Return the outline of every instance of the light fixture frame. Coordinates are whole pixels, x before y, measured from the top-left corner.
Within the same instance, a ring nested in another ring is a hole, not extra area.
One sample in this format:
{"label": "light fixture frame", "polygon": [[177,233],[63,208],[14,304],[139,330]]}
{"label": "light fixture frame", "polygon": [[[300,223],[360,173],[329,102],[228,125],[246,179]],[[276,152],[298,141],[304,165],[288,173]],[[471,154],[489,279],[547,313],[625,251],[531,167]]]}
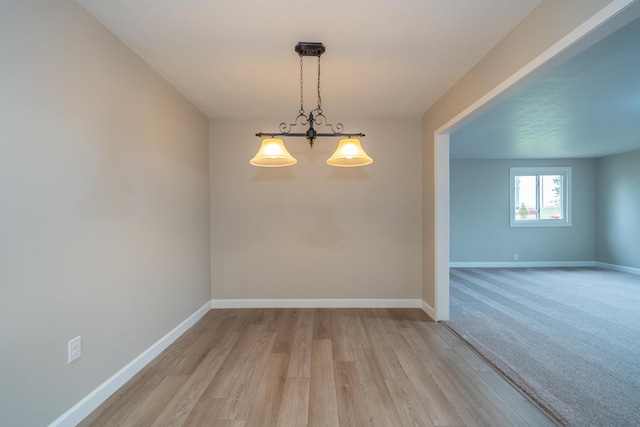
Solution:
{"label": "light fixture frame", "polygon": [[[293,123],[289,124],[282,122],[279,126],[279,132],[259,132],[254,135],[261,138],[266,137],[275,138],[280,136],[287,137],[305,137],[312,148],[316,138],[321,137],[341,137],[345,138],[364,137],[366,134],[359,132],[343,132],[344,127],[342,123],[333,124],[329,123],[323,112],[321,104],[320,85],[320,57],[326,50],[325,46],[321,43],[317,42],[300,42],[295,46],[295,50],[300,57],[301,74],[301,103],[299,113]],[[303,57],[314,56],[318,58],[318,104],[316,108],[312,110],[307,114],[304,109],[303,100],[303,75],[302,71]],[[308,126],[309,126],[305,133],[291,131],[298,126]],[[327,127],[331,132],[318,132],[314,127],[314,125]]]}

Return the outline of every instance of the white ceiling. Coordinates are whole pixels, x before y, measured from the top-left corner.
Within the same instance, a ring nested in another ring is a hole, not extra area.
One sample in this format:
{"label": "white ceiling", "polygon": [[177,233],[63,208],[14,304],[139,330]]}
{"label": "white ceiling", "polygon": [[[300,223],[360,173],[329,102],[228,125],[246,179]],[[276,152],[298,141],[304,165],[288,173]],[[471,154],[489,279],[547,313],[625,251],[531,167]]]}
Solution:
{"label": "white ceiling", "polygon": [[640,3],[622,12],[618,20],[623,21],[635,20],[553,69],[546,72],[520,91],[451,134],[450,157],[457,159],[517,159],[572,158],[595,158],[640,149],[640,21],[637,17]]}
{"label": "white ceiling", "polygon": [[[299,58],[293,48],[299,41],[322,42],[328,50],[322,57],[322,91],[323,107],[328,119],[347,117],[420,116],[531,11],[541,0],[328,0],[324,1],[294,0],[261,1],[257,0],[76,0],[88,11],[210,118],[261,117],[286,121],[294,118],[299,108]],[[310,111],[316,102],[315,86],[317,63],[309,56],[305,61],[305,108]]]}

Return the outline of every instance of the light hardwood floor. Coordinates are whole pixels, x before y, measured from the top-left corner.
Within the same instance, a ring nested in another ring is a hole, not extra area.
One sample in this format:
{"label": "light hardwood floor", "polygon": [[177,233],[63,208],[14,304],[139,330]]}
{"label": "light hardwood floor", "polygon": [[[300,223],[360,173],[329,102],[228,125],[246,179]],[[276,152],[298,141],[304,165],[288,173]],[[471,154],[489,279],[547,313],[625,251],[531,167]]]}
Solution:
{"label": "light hardwood floor", "polygon": [[556,426],[553,422],[502,378],[444,325],[433,322],[419,309],[230,309],[211,311],[172,345],[82,422],[81,426],[197,426],[249,427],[286,426],[372,426],[383,427],[406,426]]}

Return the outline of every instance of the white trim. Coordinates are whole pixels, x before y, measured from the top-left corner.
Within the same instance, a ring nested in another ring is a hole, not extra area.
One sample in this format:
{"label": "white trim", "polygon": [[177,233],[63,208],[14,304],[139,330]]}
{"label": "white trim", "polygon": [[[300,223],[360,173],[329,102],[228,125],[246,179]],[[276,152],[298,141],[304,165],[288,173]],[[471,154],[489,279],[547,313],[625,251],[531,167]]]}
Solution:
{"label": "white trim", "polygon": [[433,319],[437,321],[444,321],[449,320],[450,313],[449,292],[450,216],[450,200],[449,196],[450,180],[450,166],[449,162],[450,154],[450,136],[447,134],[435,135],[436,153],[435,177],[436,183],[435,234],[436,245],[435,274],[435,303]]}
{"label": "white trim", "polygon": [[48,426],[51,427],[71,427],[75,426],[79,423],[130,379],[192,326],[212,308],[211,300],[172,330],[104,382]]}
{"label": "white trim", "polygon": [[433,307],[422,300],[421,303],[421,308],[431,319],[436,320],[436,313]]}
{"label": "white trim", "polygon": [[636,275],[640,275],[640,269],[636,268],[600,262],[594,261],[560,261],[558,262],[450,262],[450,268],[528,268],[551,267],[595,267],[627,273]]}
{"label": "white trim", "polygon": [[212,300],[212,308],[217,309],[244,308],[421,308],[420,299],[219,299],[217,300]]}
{"label": "white trim", "polygon": [[547,262],[544,261],[540,262],[450,262],[450,268],[528,268],[551,267],[592,267],[597,266],[598,263],[591,261],[566,261],[552,262],[554,261]]}
{"label": "white trim", "polygon": [[636,275],[640,275],[640,269],[618,265],[611,264],[599,262],[594,262],[595,266],[598,267],[606,269],[618,271],[632,274]]}

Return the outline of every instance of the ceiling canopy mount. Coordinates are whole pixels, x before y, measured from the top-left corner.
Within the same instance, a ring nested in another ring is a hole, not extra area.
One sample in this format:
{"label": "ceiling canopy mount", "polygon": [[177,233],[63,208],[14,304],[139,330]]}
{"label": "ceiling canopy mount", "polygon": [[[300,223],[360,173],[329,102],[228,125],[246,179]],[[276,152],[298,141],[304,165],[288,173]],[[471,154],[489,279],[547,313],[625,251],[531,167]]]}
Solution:
{"label": "ceiling canopy mount", "polygon": [[299,42],[295,47],[295,51],[301,56],[315,56],[319,57],[325,52],[326,48],[322,43],[316,42]]}

